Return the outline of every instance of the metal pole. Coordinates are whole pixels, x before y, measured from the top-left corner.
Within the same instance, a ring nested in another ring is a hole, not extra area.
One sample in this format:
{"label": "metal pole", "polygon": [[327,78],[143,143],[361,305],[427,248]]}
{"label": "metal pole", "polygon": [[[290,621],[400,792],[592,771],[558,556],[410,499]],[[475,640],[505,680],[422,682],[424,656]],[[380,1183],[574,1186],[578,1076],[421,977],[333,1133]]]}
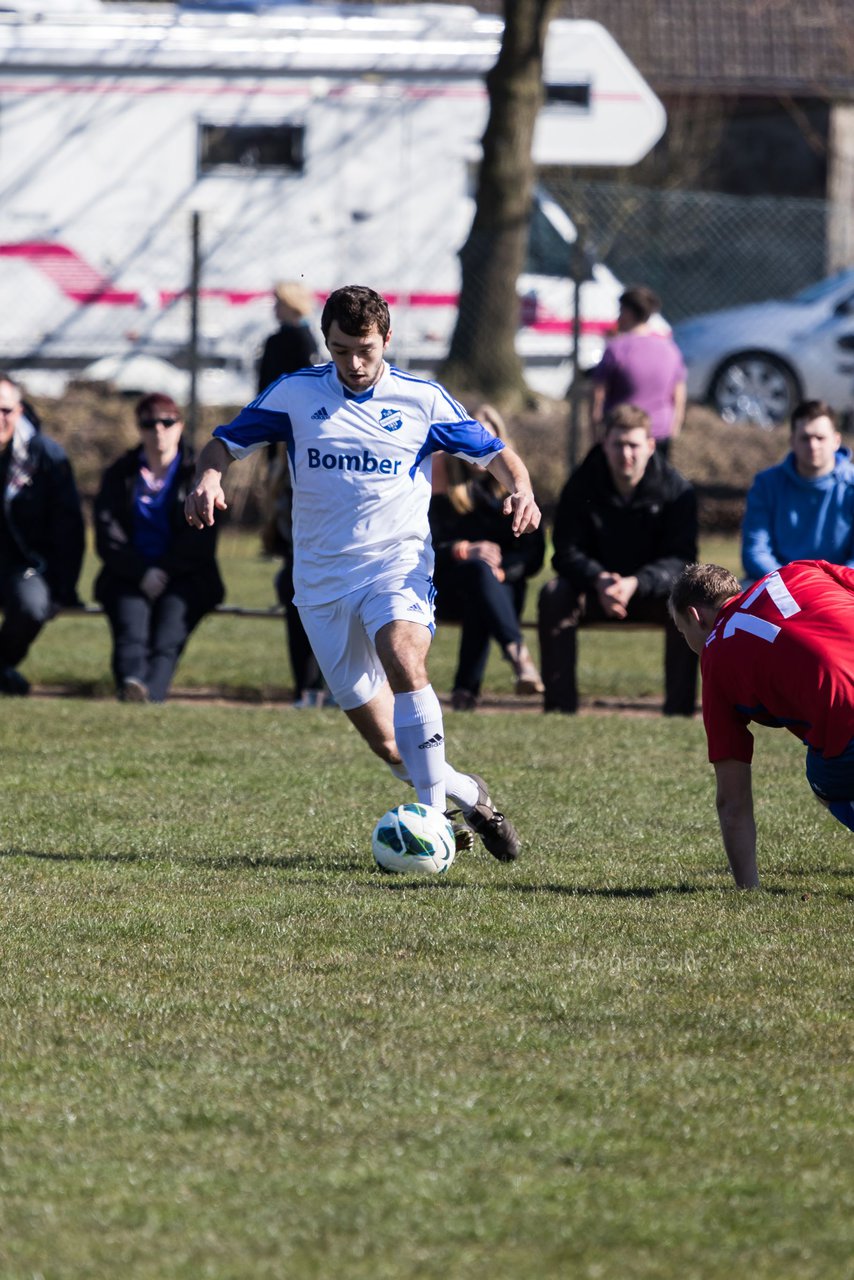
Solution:
{"label": "metal pole", "polygon": [[198,418],[198,378],[200,361],[199,344],[199,294],[201,274],[200,236],[201,220],[200,211],[193,211],[191,223],[192,258],[190,289],[190,335],[188,357],[190,380],[187,422],[191,446],[195,447]]}
{"label": "metal pole", "polygon": [[571,258],[570,273],[574,286],[572,333],[570,404],[568,462],[570,473],[577,466],[579,448],[581,391],[579,386],[580,378],[581,295],[581,288],[585,277],[582,232],[579,226]]}

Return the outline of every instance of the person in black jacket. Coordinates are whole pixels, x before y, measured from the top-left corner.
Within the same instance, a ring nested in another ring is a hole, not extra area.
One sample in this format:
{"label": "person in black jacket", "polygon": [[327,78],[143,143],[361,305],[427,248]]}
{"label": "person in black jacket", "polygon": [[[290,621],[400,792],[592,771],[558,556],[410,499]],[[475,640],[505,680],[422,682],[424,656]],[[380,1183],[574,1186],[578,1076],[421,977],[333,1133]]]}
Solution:
{"label": "person in black jacket", "polygon": [[665,629],[665,715],[693,715],[696,702],[697,657],[681,642],[667,606],[669,592],[685,565],[697,559],[697,499],[691,484],[656,453],[648,414],[637,406],[620,405],[606,417],[602,442],[594,446],[566,483],[558,503],[553,534],[554,552],[552,563],[559,576],[545,585],[540,594],[538,615],[545,711],[576,712],[578,704],[576,673],[576,629],[586,621],[607,622],[635,621],[659,624]]}
{"label": "person in black jacket", "polygon": [[191,487],[195,461],[182,444],[183,420],[179,408],[170,397],[155,392],[142,398],[135,407],[141,442],[105,470],[95,504],[96,549],[104,564],[95,584],[95,594],[107,613],[113,638],[112,666],[120,701],[165,701],[178,660],[194,627],[223,599],[224,589],[215,558],[216,529],[205,529],[200,535],[188,527],[183,515],[183,503]]}
{"label": "person in black jacket", "polygon": [[[511,521],[503,513],[504,490],[488,472],[446,454],[433,457],[433,492],[429,516],[435,559],[436,613],[438,619],[461,622],[459,655],[451,698],[454,710],[473,710],[477,707],[492,638],[514,670],[516,694],[542,694],[543,687],[538,670],[524,642],[520,624],[528,580],[541,569],[545,552],[544,535],[539,529],[520,538],[513,536]],[[473,415],[500,439],[505,437],[503,421],[495,408],[482,404]]]}
{"label": "person in black jacket", "polygon": [[76,587],[84,552],[84,526],[80,502],[70,463],[60,445],[41,434],[34,416],[25,404],[21,386],[8,374],[0,374],[0,604],[4,615],[0,635],[0,695],[26,695],[31,685],[17,669],[45,623],[62,607],[80,607]]}
{"label": "person in black jacket", "polygon": [[274,313],[280,327],[266,339],[258,367],[258,394],[280,377],[315,363],[318,357],[319,347],[309,321],[312,308],[312,298],[307,288],[298,281],[281,281],[274,286]]}
{"label": "person in black jacket", "polygon": [[[277,451],[276,446],[269,446],[269,518],[265,526],[263,541],[266,552],[282,555],[282,566],[274,581],[277,597],[285,610],[285,633],[294,679],[294,705],[300,707],[312,706],[331,701],[293,599],[294,593],[291,523],[292,491],[290,472],[284,449]],[[309,322],[312,306],[311,294],[302,283],[294,281],[281,281],[274,287],[275,313],[281,327],[267,338],[258,367],[258,394],[280,377],[315,363],[319,357],[319,346]]]}

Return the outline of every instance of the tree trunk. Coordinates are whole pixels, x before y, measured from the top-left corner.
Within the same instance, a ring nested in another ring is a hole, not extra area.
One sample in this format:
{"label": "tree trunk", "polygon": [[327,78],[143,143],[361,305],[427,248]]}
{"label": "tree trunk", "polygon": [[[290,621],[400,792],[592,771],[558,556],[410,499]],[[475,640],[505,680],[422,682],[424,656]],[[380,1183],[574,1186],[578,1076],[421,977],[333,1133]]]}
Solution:
{"label": "tree trunk", "polygon": [[460,252],[462,274],[458,316],[448,356],[441,370],[441,379],[460,394],[474,391],[508,407],[531,399],[514,345],[520,317],[515,284],[525,262],[534,178],[532,151],[534,127],[542,99],[543,50],[549,20],[556,0],[504,0],[505,27],[499,57],[486,79],[491,107],[483,141],[483,157],[478,180],[475,217],[467,240]]}

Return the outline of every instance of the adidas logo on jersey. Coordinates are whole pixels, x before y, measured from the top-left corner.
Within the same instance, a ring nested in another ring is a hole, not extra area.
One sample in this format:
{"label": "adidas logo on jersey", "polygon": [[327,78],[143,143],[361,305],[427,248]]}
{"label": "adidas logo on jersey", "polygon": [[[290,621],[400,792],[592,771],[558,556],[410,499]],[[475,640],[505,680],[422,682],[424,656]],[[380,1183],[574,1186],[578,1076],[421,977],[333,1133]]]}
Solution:
{"label": "adidas logo on jersey", "polygon": [[443,735],[437,732],[433,737],[420,744],[418,749],[423,750],[441,746],[444,741]]}
{"label": "adidas logo on jersey", "polygon": [[325,407],[321,407],[311,415],[311,420],[324,421],[329,420],[330,416]]}

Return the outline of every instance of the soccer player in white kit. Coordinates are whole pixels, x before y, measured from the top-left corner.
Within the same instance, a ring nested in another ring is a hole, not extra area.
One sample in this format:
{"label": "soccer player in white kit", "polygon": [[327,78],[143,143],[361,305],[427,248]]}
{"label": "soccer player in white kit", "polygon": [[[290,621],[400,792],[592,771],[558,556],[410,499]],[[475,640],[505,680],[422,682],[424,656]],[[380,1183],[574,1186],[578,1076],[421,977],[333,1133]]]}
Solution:
{"label": "soccer player in white kit", "polygon": [[482,777],[457,771],[446,761],[442,710],[427,673],[427,657],[434,630],[433,554],[428,525],[432,453],[443,450],[490,469],[509,492],[503,507],[517,537],[538,527],[540,518],[527,470],[516,453],[475,421],[440,385],[393,368],[383,358],[392,336],[388,306],[380,294],[361,286],[346,286],[329,295],[320,324],[333,361],[280,377],[228,425],[218,427],[200,454],[195,487],[186,500],[186,520],[197,529],[213,524],[216,511],[226,507],[221,481],[231,462],[271,443],[286,442],[293,484],[294,600],[330,691],[370,747],[400,779],[412,783],[420,802],[445,810],[450,795],[466,823],[499,861],[515,860],[521,843],[512,823],[494,807]]}

